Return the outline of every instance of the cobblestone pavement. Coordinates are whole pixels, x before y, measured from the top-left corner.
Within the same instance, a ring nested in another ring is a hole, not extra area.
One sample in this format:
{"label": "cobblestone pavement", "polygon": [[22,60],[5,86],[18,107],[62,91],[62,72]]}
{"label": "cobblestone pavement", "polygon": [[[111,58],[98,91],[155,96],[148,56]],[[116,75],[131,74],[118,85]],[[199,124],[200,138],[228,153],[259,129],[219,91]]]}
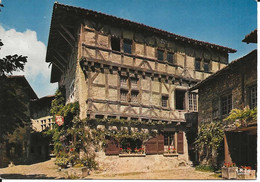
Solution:
{"label": "cobblestone pavement", "polygon": [[174,170],[162,170],[147,172],[136,172],[126,173],[110,174],[108,173],[92,174],[84,179],[222,179],[215,174],[216,173],[208,172],[204,172],[196,171],[194,168],[190,167],[187,167],[183,168],[177,168]]}
{"label": "cobblestone pavement", "polygon": [[[112,173],[109,171],[102,172],[100,171],[93,172],[88,176],[84,179],[222,179],[218,177],[214,173],[206,172],[200,172],[191,167],[180,167],[173,170],[157,170],[146,172],[141,172],[119,173]],[[54,159],[51,160],[31,165],[21,165],[10,167],[0,169],[0,177],[6,179],[67,179],[68,175],[64,172],[58,170],[57,166],[54,165]]]}

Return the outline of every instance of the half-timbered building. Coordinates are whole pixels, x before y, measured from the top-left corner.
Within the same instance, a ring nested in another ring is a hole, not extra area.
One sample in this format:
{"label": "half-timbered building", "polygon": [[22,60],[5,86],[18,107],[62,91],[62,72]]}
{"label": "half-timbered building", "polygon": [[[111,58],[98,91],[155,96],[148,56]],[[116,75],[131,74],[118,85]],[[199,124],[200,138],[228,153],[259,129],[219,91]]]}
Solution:
{"label": "half-timbered building", "polygon": [[[141,124],[128,126],[129,131],[143,131],[147,132],[156,131],[157,135],[142,142],[146,154],[163,154],[169,148],[177,148],[177,157],[188,161],[187,128],[187,118],[187,113],[197,112],[197,93],[186,91],[191,87],[228,64],[228,54],[236,52],[236,50],[206,42],[196,40],[128,20],[86,9],[55,3],[54,5],[49,37],[46,61],[52,64],[51,83],[57,82],[66,89],[66,103],[78,101],[80,106],[80,119],[88,118],[97,119],[115,119],[129,121],[137,121]],[[121,144],[111,138],[105,151],[107,155],[120,153]],[[121,130],[124,126],[119,125],[114,127],[104,126],[109,129]]]}

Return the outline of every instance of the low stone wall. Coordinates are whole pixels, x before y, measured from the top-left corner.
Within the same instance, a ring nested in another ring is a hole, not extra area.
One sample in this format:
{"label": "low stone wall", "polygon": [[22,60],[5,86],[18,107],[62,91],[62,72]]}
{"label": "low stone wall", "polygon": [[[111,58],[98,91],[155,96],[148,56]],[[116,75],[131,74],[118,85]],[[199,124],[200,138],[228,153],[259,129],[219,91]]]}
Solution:
{"label": "low stone wall", "polygon": [[182,155],[171,156],[157,155],[147,155],[144,157],[131,157],[133,156],[125,157],[119,157],[118,155],[114,156],[107,156],[102,152],[98,152],[96,158],[96,160],[99,164],[100,170],[104,172],[122,173],[129,172],[145,172],[157,170],[168,170],[175,169],[179,167],[188,167],[190,163],[189,161],[185,160]]}

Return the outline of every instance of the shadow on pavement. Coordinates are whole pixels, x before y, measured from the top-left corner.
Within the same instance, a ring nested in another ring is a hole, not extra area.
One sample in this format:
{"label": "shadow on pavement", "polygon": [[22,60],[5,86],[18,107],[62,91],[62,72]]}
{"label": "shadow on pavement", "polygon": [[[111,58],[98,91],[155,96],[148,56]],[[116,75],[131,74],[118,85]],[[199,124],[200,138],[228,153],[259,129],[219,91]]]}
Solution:
{"label": "shadow on pavement", "polygon": [[[42,174],[25,175],[19,174],[11,173],[9,174],[1,174],[0,177],[4,179],[55,179],[55,177],[47,177],[46,175]],[[61,177],[60,179],[62,179]]]}

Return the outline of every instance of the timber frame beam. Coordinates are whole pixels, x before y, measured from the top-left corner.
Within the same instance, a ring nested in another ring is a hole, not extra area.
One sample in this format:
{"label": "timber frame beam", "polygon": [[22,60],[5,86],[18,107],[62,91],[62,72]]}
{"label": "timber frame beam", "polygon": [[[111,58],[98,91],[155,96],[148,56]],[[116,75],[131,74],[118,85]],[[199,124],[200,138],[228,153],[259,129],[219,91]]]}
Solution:
{"label": "timber frame beam", "polygon": [[115,69],[121,74],[122,72],[126,72],[126,74],[130,74],[130,72],[136,73],[137,72],[144,77],[147,76],[151,77],[152,79],[156,77],[161,80],[170,81],[174,82],[177,78],[178,79],[180,83],[185,82],[186,82],[189,84],[194,83],[195,85],[198,81],[199,80],[191,79],[192,78],[186,79],[179,76],[162,72],[149,70],[132,66],[115,63],[110,61],[106,61],[98,59],[93,59],[82,57],[80,62],[82,67],[82,70],[85,70],[85,74],[87,74],[87,71],[90,70],[89,68],[91,68],[92,71],[100,71],[102,67],[102,69],[109,69],[111,72],[111,68]]}

